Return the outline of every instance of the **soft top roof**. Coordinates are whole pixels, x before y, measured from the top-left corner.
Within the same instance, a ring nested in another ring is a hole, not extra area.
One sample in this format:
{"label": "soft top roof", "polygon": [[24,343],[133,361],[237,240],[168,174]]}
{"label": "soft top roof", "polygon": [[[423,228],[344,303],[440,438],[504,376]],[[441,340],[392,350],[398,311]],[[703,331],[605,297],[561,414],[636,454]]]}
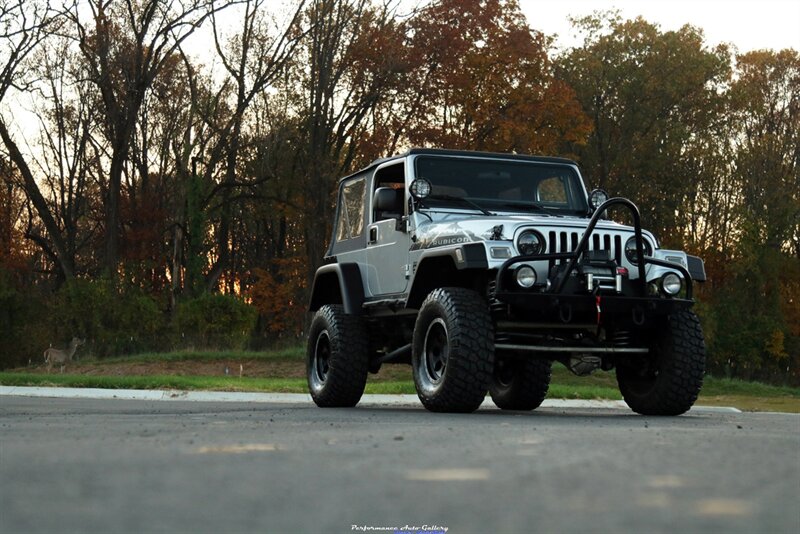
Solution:
{"label": "soft top roof", "polygon": [[459,156],[489,158],[535,162],[556,163],[562,164],[577,165],[575,161],[566,158],[515,154],[477,151],[428,148],[412,148],[406,152],[385,158],[379,158],[366,167],[340,179],[340,182],[369,170],[383,163],[413,155]]}

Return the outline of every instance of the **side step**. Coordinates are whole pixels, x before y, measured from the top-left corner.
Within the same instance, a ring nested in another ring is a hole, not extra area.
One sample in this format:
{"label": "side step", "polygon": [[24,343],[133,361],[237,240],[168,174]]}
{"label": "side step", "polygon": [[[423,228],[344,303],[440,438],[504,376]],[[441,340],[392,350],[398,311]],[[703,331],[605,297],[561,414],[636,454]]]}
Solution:
{"label": "side step", "polygon": [[501,343],[495,345],[496,349],[520,351],[541,352],[578,353],[599,353],[622,354],[644,354],[649,352],[649,348],[619,347],[596,347],[576,346],[572,347],[560,346],[522,345]]}
{"label": "side step", "polygon": [[383,299],[381,300],[377,300],[364,302],[361,306],[365,309],[377,308],[382,307],[388,308],[394,311],[401,309],[405,307],[406,299]]}

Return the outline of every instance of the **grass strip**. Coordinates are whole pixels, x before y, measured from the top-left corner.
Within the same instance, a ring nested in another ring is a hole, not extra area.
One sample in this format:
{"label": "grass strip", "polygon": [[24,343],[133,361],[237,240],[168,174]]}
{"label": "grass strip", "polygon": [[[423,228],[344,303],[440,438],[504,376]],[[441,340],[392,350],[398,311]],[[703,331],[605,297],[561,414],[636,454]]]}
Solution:
{"label": "grass strip", "polygon": [[[95,365],[100,366],[124,363],[157,363],[164,362],[241,360],[289,361],[297,362],[299,368],[304,367],[303,359],[305,349],[301,346],[260,352],[252,351],[181,351],[165,353],[148,353],[119,357],[98,359],[88,358],[79,360],[80,365]],[[784,386],[778,386],[755,382],[750,382],[734,379],[706,376],[701,395],[710,397],[736,395],[766,398],[789,397],[800,399],[800,388]],[[560,364],[553,364],[553,386],[563,386],[582,390],[587,387],[596,388],[599,395],[606,395],[598,398],[620,398],[614,372],[597,372],[587,377],[577,377]],[[569,391],[560,393],[569,394]]]}
{"label": "grass strip", "polygon": [[[167,389],[190,390],[273,392],[295,393],[304,393],[308,391],[305,378],[257,378],[182,376],[105,376],[60,374],[50,375],[19,373],[0,373],[0,384],[10,386],[74,387],[79,388],[128,389]],[[554,384],[551,388],[549,397],[554,398],[579,399],[621,399],[618,390],[590,385],[580,386],[565,386]],[[417,394],[413,382],[404,380],[390,380],[378,382],[368,382],[365,392],[369,394]]]}
{"label": "grass strip", "polygon": [[78,360],[81,365],[111,365],[123,363],[128,364],[191,361],[201,361],[205,362],[221,360],[251,360],[302,361],[305,355],[305,349],[301,347],[293,347],[266,351],[236,351],[186,350],[171,352],[142,353],[133,355],[104,358],[86,357]]}
{"label": "grass strip", "polygon": [[279,392],[292,393],[302,393],[307,391],[306,378],[255,378],[158,375],[148,376],[103,376],[81,375],[49,375],[18,373],[0,373],[0,384],[8,386],[72,387],[81,388],[128,389],[167,389],[190,390]]}
{"label": "grass strip", "polygon": [[800,414],[800,398],[794,397],[761,397],[742,395],[729,395],[707,396],[701,394],[697,402],[698,405],[715,406],[733,406],[743,411],[760,412],[772,412],[795,413]]}
{"label": "grass strip", "polygon": [[[157,389],[307,393],[306,378],[260,378],[228,376],[179,376],[175,375],[117,376],[25,373],[21,372],[0,372],[0,384],[11,386],[44,386],[125,389]],[[773,385],[707,376],[697,405],[733,406],[746,411],[768,411],[800,413],[800,388]],[[554,365],[553,377],[548,398],[569,399],[621,399],[613,372],[600,372],[588,377],[576,377],[562,366]],[[416,394],[414,384],[410,377],[410,368],[398,366],[371,377],[365,391],[370,394]],[[186,352],[179,353],[139,355],[136,359],[143,362],[161,362],[165,361],[243,359],[257,353],[245,352]],[[263,358],[295,360],[302,367],[302,354],[296,349],[260,353]],[[131,357],[97,362],[130,362]]]}
{"label": "grass strip", "polygon": [[[800,388],[785,386],[779,386],[755,382],[748,382],[736,379],[722,378],[707,375],[704,379],[701,396],[748,396],[766,398],[773,398],[786,397],[800,399]],[[587,377],[575,376],[562,365],[554,364],[551,385],[566,385],[578,387],[589,385],[605,389],[618,390],[615,373],[599,371]]]}
{"label": "grass strip", "polygon": [[708,396],[722,396],[729,395],[774,398],[777,397],[788,397],[800,400],[800,388],[772,385],[756,382],[748,382],[736,379],[723,378],[719,378],[711,376],[705,376],[701,395]]}

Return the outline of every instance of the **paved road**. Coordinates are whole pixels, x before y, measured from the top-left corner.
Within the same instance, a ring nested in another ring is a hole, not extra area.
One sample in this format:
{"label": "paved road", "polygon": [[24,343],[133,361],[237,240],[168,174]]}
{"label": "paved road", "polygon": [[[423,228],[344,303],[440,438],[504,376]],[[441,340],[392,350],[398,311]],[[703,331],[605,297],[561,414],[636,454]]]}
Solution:
{"label": "paved road", "polygon": [[0,396],[0,532],[285,532],[357,532],[356,527],[447,527],[451,532],[800,532],[800,416],[696,411],[678,418],[647,418],[619,409],[546,408],[528,414],[483,410],[471,415],[430,414],[421,408],[381,407],[320,410],[308,404],[222,403],[29,398]]}

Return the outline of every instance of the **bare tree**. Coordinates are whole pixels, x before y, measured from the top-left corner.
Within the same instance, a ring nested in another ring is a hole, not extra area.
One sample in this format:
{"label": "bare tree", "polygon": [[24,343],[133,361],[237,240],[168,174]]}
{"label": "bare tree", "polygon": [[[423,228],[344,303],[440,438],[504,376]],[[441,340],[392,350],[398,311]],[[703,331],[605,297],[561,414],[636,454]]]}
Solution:
{"label": "bare tree", "polygon": [[[59,29],[62,20],[59,14],[52,8],[47,0],[0,0],[0,38],[10,46],[0,48],[0,104],[5,104],[10,90],[27,91],[33,82],[26,64],[29,57],[48,36]],[[74,274],[74,265],[61,231],[35,179],[27,159],[10,133],[7,113],[0,113],[0,136],[5,146],[9,158],[18,169],[22,179],[22,186],[29,200],[33,205],[47,232],[48,238],[31,230],[31,224],[26,235],[40,246],[56,265],[62,277],[69,280]]]}
{"label": "bare tree", "polygon": [[[105,197],[105,267],[113,277],[119,261],[121,182],[137,120],[147,92],[156,78],[181,44],[213,13],[231,4],[233,0],[126,0],[122,2],[111,0],[89,0],[73,3],[68,15],[76,30],[81,52],[89,68],[92,81],[99,91],[104,114],[104,130],[111,147],[109,170]],[[86,21],[86,8],[90,15]]]}
{"label": "bare tree", "polygon": [[42,185],[52,213],[62,232],[68,261],[78,270],[86,270],[88,261],[79,266],[77,256],[80,250],[85,249],[96,233],[97,228],[86,217],[89,208],[92,184],[91,169],[94,159],[91,154],[92,142],[92,130],[97,120],[97,110],[92,104],[93,99],[92,88],[85,78],[85,73],[75,59],[75,51],[71,47],[73,41],[67,36],[52,35],[34,55],[38,98],[34,105],[39,121],[39,137],[33,159],[38,167],[39,181]]}
{"label": "bare tree", "polygon": [[217,258],[206,277],[206,290],[212,289],[217,283],[224,269],[228,267],[231,257],[231,244],[230,235],[233,202],[248,194],[235,194],[235,189],[252,189],[257,183],[237,180],[237,173],[243,142],[243,131],[246,115],[253,102],[254,98],[275,82],[293,56],[304,35],[298,26],[305,4],[304,0],[298,3],[285,26],[276,32],[270,28],[264,9],[264,0],[244,0],[241,31],[230,38],[227,43],[223,41],[216,16],[212,15],[212,23],[216,52],[228,77],[224,84],[230,87],[233,98],[230,116],[220,124],[210,119],[207,124],[214,131],[216,141],[210,148],[205,171],[210,174],[219,162],[223,165],[223,178],[210,192],[208,201],[220,206],[220,218],[216,233]]}
{"label": "bare tree", "polygon": [[330,194],[336,178],[349,170],[358,153],[360,138],[366,127],[365,120],[386,95],[400,67],[392,61],[375,61],[367,68],[356,60],[378,43],[378,39],[394,33],[396,23],[393,6],[389,4],[376,7],[368,0],[313,0],[307,12],[309,32],[303,92],[305,100],[301,114],[305,120],[305,157],[307,164],[303,180],[309,213],[314,214],[303,224],[310,277],[320,263],[323,255],[333,208]]}

